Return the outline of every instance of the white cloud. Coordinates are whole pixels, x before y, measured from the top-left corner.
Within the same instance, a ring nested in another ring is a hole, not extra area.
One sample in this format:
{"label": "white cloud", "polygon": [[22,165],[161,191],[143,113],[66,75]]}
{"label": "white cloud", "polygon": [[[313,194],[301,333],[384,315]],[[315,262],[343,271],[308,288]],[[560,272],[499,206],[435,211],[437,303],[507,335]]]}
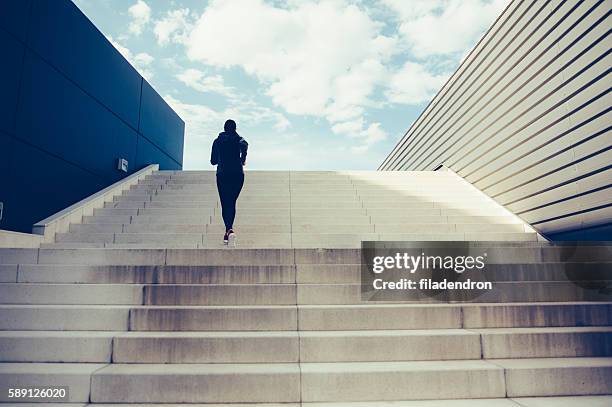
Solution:
{"label": "white cloud", "polygon": [[363,117],[359,117],[356,119],[337,123],[332,126],[332,131],[336,134],[343,134],[351,136],[355,136],[359,134],[363,131],[364,121]]}
{"label": "white cloud", "polygon": [[189,20],[190,11],[187,7],[182,9],[172,10],[168,11],[165,17],[155,22],[154,31],[159,45],[166,45],[172,42],[181,43],[185,41],[189,31],[191,28],[191,24]]}
{"label": "white cloud", "polygon": [[427,71],[423,65],[408,61],[403,66],[391,76],[387,90],[385,93],[389,101],[393,103],[407,104],[414,105],[429,101],[434,94],[440,89],[448,77],[448,75],[435,75]]}
{"label": "white cloud", "polygon": [[129,32],[135,35],[140,35],[146,25],[149,21],[151,16],[151,9],[144,0],[136,0],[138,1],[127,10],[131,18],[131,21],[128,27]]}
{"label": "white cloud", "polygon": [[387,138],[387,134],[381,127],[381,123],[376,122],[369,125],[364,134],[365,138],[364,143],[365,145],[369,146],[383,140]]}
{"label": "white cloud", "polygon": [[396,17],[399,22],[399,31],[406,42],[407,47],[411,49],[416,56],[423,58],[434,55],[462,54],[473,45],[482,34],[493,22],[507,4],[509,0],[382,0],[383,3],[396,13]]}
{"label": "white cloud", "polygon": [[[204,105],[183,102],[170,95],[165,95],[164,99],[186,123],[185,137],[185,144],[184,163],[187,168],[205,168],[210,150],[211,143],[217,135],[222,130],[223,124],[229,118],[236,120],[238,127],[238,132],[253,133],[256,126],[263,124],[271,126],[277,133],[269,132],[267,139],[277,139],[285,134],[290,124],[285,116],[271,109],[261,106],[250,100],[246,99],[228,108],[217,110]],[[258,140],[259,144],[266,140]]]}
{"label": "white cloud", "polygon": [[294,2],[282,8],[257,0],[213,0],[196,23],[186,42],[188,56],[192,59],[217,67],[242,67],[244,71],[260,80],[267,88],[266,93],[276,105],[282,107],[287,113],[325,118],[332,124],[342,121],[355,120],[363,115],[364,108],[373,104],[372,95],[377,86],[386,81],[387,73],[384,64],[394,52],[395,40],[381,33],[382,24],[371,19],[365,11],[342,0],[327,2]]}
{"label": "white cloud", "polygon": [[379,122],[372,123],[365,127],[365,120],[361,117],[353,120],[338,123],[332,126],[332,131],[337,134],[342,134],[354,140],[354,144],[351,148],[352,152],[361,154],[365,152],[373,145],[386,139],[388,135]]}
{"label": "white cloud", "polygon": [[112,36],[107,36],[108,41],[113,45],[144,78],[150,81],[154,74],[151,69],[151,65],[154,59],[149,53],[143,52],[137,54],[133,54],[129,49],[118,42],[114,40]]}
{"label": "white cloud", "polygon": [[[203,64],[203,69],[177,69],[176,78],[195,90],[220,94],[227,97],[228,107],[221,110],[172,100],[188,124],[188,138],[199,138],[194,132],[205,131],[213,137],[225,119],[232,117],[247,128],[263,122],[278,132],[285,132],[292,125],[284,114],[255,102],[237,89],[227,86],[222,75],[209,73],[221,69],[240,68],[248,75],[258,80],[263,94],[286,113],[325,119],[330,125],[331,133],[348,137],[353,145],[351,152],[359,154],[388,137],[380,120],[371,119],[369,108],[395,104],[418,105],[429,100],[441,87],[450,74],[437,71],[449,71],[498,15],[507,0],[380,0],[370,6],[351,0],[268,2],[261,0],[211,0],[199,17],[186,8],[172,10],[154,23],[154,31],[159,45],[174,43],[185,46],[188,58]],[[382,15],[389,17],[389,10],[396,25],[386,25]]]}
{"label": "white cloud", "polygon": [[208,92],[217,93],[229,97],[233,97],[235,94],[233,89],[225,85],[223,77],[220,75],[207,75],[202,71],[195,69],[187,69],[176,75],[176,78],[188,86],[201,92],[210,93]]}

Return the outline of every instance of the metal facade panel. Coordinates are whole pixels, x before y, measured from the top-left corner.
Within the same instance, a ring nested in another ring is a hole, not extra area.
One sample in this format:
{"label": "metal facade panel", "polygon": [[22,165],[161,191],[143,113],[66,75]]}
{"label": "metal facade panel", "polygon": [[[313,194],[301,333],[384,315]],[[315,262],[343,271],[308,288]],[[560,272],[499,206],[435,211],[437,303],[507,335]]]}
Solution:
{"label": "metal facade panel", "polygon": [[515,1],[511,3],[380,166],[379,170],[432,170],[444,164],[534,225],[541,232],[553,235],[567,230],[580,229],[610,222],[605,210],[596,207],[612,205],[611,178],[609,174],[611,140],[609,131],[611,102],[610,89],[610,13],[605,1],[565,2]]}

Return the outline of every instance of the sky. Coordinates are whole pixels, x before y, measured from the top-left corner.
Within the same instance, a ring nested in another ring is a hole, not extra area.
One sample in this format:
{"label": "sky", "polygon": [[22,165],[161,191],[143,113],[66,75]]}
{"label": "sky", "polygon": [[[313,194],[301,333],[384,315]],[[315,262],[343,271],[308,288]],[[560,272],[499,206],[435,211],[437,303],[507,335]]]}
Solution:
{"label": "sky", "polygon": [[210,146],[229,117],[237,122],[239,134],[249,142],[248,167],[252,169],[297,170],[375,170],[509,2],[505,0],[144,0],[73,0],[82,11],[185,121],[184,170],[209,169]]}

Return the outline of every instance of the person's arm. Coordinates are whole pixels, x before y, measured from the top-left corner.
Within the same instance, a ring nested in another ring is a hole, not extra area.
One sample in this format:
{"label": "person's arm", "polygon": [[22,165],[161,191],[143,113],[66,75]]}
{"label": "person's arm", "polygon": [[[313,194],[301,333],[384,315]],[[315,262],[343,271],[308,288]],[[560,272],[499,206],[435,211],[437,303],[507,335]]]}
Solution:
{"label": "person's arm", "polygon": [[241,139],[240,144],[241,162],[243,166],[245,165],[246,161],[248,147],[248,143],[243,139]]}
{"label": "person's arm", "polygon": [[218,148],[217,141],[216,138],[214,142],[213,142],[211,154],[211,159],[210,161],[212,165],[217,165],[218,163]]}

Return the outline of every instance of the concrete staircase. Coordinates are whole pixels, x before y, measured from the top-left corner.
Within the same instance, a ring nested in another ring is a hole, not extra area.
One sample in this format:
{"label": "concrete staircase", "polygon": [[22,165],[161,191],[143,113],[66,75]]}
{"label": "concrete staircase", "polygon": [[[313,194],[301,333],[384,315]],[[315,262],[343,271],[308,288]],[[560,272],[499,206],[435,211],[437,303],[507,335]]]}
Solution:
{"label": "concrete staircase", "polygon": [[[368,172],[256,172],[247,172],[245,185],[238,204],[237,228],[240,248],[332,248],[359,247],[361,240],[492,240],[537,241],[536,233],[491,200],[485,198],[477,191],[450,172],[408,172],[390,173]],[[52,247],[132,247],[221,248],[223,229],[213,172],[159,172],[107,205],[71,228],[70,233],[60,234]]]}
{"label": "concrete staircase", "polygon": [[[449,172],[248,172],[237,216],[238,248],[225,248],[221,242],[223,230],[212,172],[158,172],[152,175],[63,234],[39,249],[0,249],[0,391],[7,387],[69,385],[71,405],[212,403],[216,406],[406,407],[411,406],[605,406],[612,405],[612,298],[609,293],[593,292],[567,279],[567,264],[560,262],[560,249],[539,241],[536,232]],[[360,301],[360,240],[487,240],[512,249],[512,262],[491,265],[499,290],[470,303],[422,301],[378,303]],[[595,249],[583,255],[585,280],[612,280],[611,253]]]}

